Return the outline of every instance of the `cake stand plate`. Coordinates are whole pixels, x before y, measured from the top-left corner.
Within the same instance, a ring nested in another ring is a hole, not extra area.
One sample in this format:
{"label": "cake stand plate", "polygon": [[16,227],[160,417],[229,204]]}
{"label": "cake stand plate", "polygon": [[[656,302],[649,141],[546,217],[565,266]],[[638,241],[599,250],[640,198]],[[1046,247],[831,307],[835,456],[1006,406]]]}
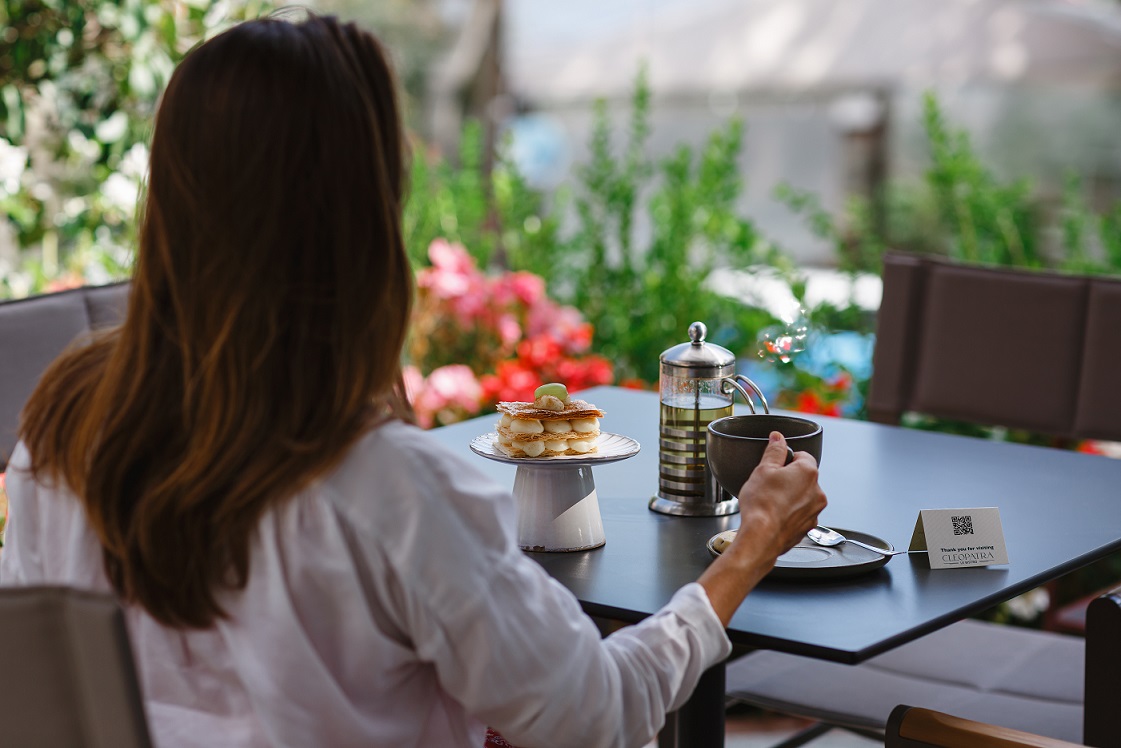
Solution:
{"label": "cake stand plate", "polygon": [[565,552],[586,550],[602,546],[606,541],[591,467],[626,459],[638,453],[640,444],[630,437],[604,432],[596,440],[597,451],[591,454],[530,458],[510,458],[496,446],[497,434],[493,432],[476,437],[470,444],[472,451],[485,458],[516,466],[513,493],[518,510],[518,543],[523,550],[545,552]]}

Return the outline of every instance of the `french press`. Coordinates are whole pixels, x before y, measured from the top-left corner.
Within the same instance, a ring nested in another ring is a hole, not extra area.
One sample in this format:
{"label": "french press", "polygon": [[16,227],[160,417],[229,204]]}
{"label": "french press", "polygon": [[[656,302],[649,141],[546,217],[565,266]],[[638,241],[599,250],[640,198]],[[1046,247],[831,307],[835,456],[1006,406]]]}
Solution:
{"label": "french press", "polygon": [[732,415],[735,393],[739,391],[753,414],[757,410],[751,392],[758,398],[764,412],[769,412],[767,401],[760,390],[751,380],[735,371],[736,358],[728,349],[705,341],[707,327],[700,321],[691,324],[688,331],[690,341],[665,350],[660,357],[659,489],[649,502],[650,510],[666,514],[682,516],[720,516],[739,512],[739,500],[720,486],[708,468],[706,458],[706,435],[708,423],[722,417]]}

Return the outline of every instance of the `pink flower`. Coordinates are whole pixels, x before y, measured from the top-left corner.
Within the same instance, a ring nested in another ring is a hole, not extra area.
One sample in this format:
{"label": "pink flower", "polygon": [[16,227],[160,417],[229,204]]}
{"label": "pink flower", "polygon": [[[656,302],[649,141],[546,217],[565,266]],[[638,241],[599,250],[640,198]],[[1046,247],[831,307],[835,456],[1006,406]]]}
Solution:
{"label": "pink flower", "polygon": [[460,318],[460,322],[472,322],[485,313],[491,305],[488,285],[485,278],[481,275],[476,273],[466,278],[464,286],[459,294],[454,297],[450,297],[453,310]]}
{"label": "pink flower", "polygon": [[549,334],[560,342],[567,352],[576,353],[586,351],[592,342],[592,326],[586,323],[581,313],[573,307],[556,305],[546,299],[529,309],[527,317],[527,335],[532,337],[545,334]]}
{"label": "pink flower", "polygon": [[438,368],[429,375],[426,383],[427,387],[442,406],[455,406],[469,410],[479,409],[482,393],[482,388],[471,369],[466,365],[454,364]]}
{"label": "pink flower", "polygon": [[450,243],[442,239],[436,239],[429,246],[429,256],[432,266],[417,271],[417,288],[429,291],[436,299],[450,300],[456,314],[470,318],[478,314],[480,308],[486,305],[489,292],[487,279],[476,267],[473,259],[462,245]]}
{"label": "pink flower", "polygon": [[424,376],[416,366],[408,365],[403,368],[402,373],[406,394],[410,401],[414,401],[424,386]]}
{"label": "pink flower", "polygon": [[545,298],[545,282],[542,277],[524,271],[509,273],[503,277],[503,286],[512,296],[526,306],[531,307]]}
{"label": "pink flower", "polygon": [[482,405],[483,388],[469,367],[459,364],[437,368],[425,380],[414,367],[407,367],[403,372],[407,391],[420,425],[426,429],[438,423],[448,424],[478,412]]}
{"label": "pink flower", "polygon": [[428,290],[438,299],[450,299],[458,297],[467,292],[470,281],[468,277],[457,273],[444,271],[438,268],[425,268],[418,271],[416,275],[418,288]]}
{"label": "pink flower", "polygon": [[44,287],[45,292],[50,293],[82,287],[85,282],[82,276],[76,273],[71,272],[47,282]]}
{"label": "pink flower", "polygon": [[438,238],[433,240],[429,247],[428,255],[433,267],[451,272],[465,275],[476,272],[475,262],[463,245],[457,243],[453,244],[442,238]]}
{"label": "pink flower", "polygon": [[501,314],[496,321],[496,326],[502,343],[504,347],[512,348],[522,338],[522,329],[516,318],[510,314]]}

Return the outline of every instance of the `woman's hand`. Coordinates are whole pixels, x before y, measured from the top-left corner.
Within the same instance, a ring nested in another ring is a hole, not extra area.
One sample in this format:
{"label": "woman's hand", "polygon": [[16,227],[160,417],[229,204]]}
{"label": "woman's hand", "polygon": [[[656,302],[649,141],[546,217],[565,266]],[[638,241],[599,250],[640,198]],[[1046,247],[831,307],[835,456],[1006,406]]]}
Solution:
{"label": "woman's hand", "polygon": [[772,546],[775,559],[799,542],[806,532],[817,524],[818,514],[825,508],[827,500],[818,483],[818,466],[812,455],[804,452],[794,452],[794,459],[789,465],[785,465],[788,453],[786,441],[779,432],[771,432],[768,446],[760,462],[740,491],[741,524],[733,548],[740,543],[765,544]]}
{"label": "woman's hand", "polygon": [[716,613],[725,626],[751,589],[770,571],[779,555],[793,547],[817,521],[818,514],[825,508],[827,500],[818,483],[818,466],[812,455],[797,452],[793,461],[786,465],[788,451],[785,439],[777,432],[772,432],[768,446],[760,462],[739,492],[741,523],[734,541],[697,580],[705,589]]}

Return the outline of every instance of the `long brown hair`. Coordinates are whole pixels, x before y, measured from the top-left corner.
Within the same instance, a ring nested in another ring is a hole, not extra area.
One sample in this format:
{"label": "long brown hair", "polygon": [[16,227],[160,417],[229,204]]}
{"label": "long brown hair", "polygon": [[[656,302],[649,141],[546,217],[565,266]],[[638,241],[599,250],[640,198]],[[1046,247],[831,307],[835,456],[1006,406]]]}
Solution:
{"label": "long brown hair", "polygon": [[332,468],[379,414],[401,411],[400,360],[412,296],[412,278],[400,233],[404,149],[392,73],[376,38],[350,24],[313,16],[298,24],[271,18],[243,23],[199,46],[177,67],[162,98],[153,133],[149,179],[127,318],[119,329],[63,356],[48,370],[25,410],[21,433],[30,450],[36,479],[61,478],[79,498],[102,545],[106,574],[118,593],[169,626],[206,627],[225,614],[217,599],[218,590],[243,588],[248,578],[251,536],[262,514]]}

